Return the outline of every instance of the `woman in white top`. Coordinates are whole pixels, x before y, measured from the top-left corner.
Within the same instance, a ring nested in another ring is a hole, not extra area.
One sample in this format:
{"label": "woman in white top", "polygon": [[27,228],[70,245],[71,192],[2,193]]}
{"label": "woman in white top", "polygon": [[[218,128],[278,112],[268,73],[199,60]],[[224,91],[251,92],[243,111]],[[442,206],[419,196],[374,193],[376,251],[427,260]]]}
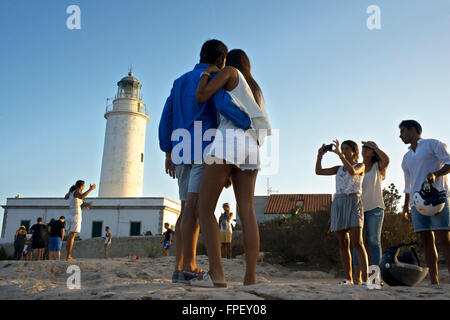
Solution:
{"label": "woman in white top", "polygon": [[[382,181],[385,179],[386,171],[390,161],[389,157],[372,141],[367,142],[363,141],[362,146],[363,163],[365,164],[365,173],[362,188],[362,200],[364,211],[364,223],[363,236],[367,230],[367,237],[371,255],[371,265],[380,265],[382,254],[381,239],[381,234],[384,217],[384,211],[385,207],[383,198]],[[355,251],[353,249],[353,258],[356,278],[355,283],[361,283],[361,274]]]}
{"label": "woman in white top", "polygon": [[[315,171],[317,175],[336,175],[336,193],[332,202],[331,213],[330,231],[337,233],[339,241],[340,255],[346,277],[339,285],[352,285],[352,260],[350,248],[350,239],[356,251],[357,258],[361,266],[363,282],[367,282],[368,274],[368,260],[366,251],[363,243],[362,232],[364,217],[363,208],[361,198],[362,184],[365,167],[364,163],[358,163],[359,152],[358,145],[353,141],[349,140],[342,142],[342,153],[340,149],[339,141],[335,140],[332,146],[334,149],[330,150],[324,145],[318,150],[318,154]],[[331,151],[338,155],[343,165],[335,166],[331,168],[323,168],[321,163],[323,155],[328,151]]]}
{"label": "woman in white top", "polygon": [[82,193],[86,183],[82,180],[78,180],[70,189],[68,193],[65,195],[65,199],[69,201],[69,214],[66,220],[66,229],[69,233],[66,250],[67,252],[67,261],[75,261],[71,256],[74,240],[77,233],[81,232],[82,214],[81,205],[83,204],[83,200],[87,197],[90,192],[96,188],[96,185],[90,185],[90,188],[84,193]]}
{"label": "woman in white top", "polygon": [[[251,285],[256,283],[256,268],[259,252],[259,232],[253,206],[255,184],[259,166],[259,147],[263,142],[266,135],[270,135],[270,125],[265,108],[263,96],[260,88],[251,75],[250,61],[244,51],[237,49],[229,52],[226,59],[226,67],[219,71],[216,66],[212,66],[202,73],[195,97],[198,102],[203,102],[209,99],[220,89],[224,87],[234,103],[242,110],[248,114],[251,120],[251,125],[245,132],[237,127],[227,118],[220,116],[220,122],[214,140],[205,157],[205,166],[199,191],[199,221],[210,264],[210,271],[191,282],[200,285],[212,282],[216,286],[226,286],[226,282],[221,259],[219,231],[214,213],[218,200],[223,188],[231,178],[243,228],[243,236],[246,264],[246,272],[243,281],[244,285]],[[218,72],[216,76],[209,81],[210,74]]]}

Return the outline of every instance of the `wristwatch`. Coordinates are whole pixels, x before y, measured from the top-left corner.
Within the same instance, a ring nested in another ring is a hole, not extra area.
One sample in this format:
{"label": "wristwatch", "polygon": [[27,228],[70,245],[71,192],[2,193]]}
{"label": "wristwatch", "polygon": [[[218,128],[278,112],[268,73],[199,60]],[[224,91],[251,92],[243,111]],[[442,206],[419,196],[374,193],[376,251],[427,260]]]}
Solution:
{"label": "wristwatch", "polygon": [[209,72],[205,71],[201,73],[201,77],[203,77],[205,75],[209,77],[210,77],[211,74]]}

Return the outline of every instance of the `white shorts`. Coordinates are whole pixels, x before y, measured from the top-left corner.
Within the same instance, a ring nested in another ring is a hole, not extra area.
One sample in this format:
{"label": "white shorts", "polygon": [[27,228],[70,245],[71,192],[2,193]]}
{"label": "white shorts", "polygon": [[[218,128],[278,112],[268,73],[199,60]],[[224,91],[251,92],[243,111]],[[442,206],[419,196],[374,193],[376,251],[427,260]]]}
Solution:
{"label": "white shorts", "polygon": [[210,145],[205,158],[205,163],[209,164],[214,163],[213,157],[224,160],[228,163],[233,164],[242,170],[260,170],[260,161],[259,148],[255,134],[249,130],[246,132],[240,129],[235,129],[231,128],[227,129],[223,128],[216,129],[216,134],[213,143]]}

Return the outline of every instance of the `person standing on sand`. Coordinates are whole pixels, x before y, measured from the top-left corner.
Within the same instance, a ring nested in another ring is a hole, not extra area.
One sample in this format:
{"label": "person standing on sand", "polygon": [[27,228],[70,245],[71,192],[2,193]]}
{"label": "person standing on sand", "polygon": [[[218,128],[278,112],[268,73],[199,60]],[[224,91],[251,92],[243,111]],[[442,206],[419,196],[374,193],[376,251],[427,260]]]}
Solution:
{"label": "person standing on sand", "polygon": [[170,229],[169,223],[165,223],[164,226],[166,230],[166,231],[164,234],[164,241],[161,241],[163,244],[162,250],[165,256],[169,256],[169,250],[171,246],[173,238],[173,231],[174,230]]}
{"label": "person standing on sand", "polygon": [[[367,230],[367,237],[371,255],[371,265],[380,265],[382,256],[381,237],[385,206],[383,198],[382,183],[386,175],[386,170],[390,161],[389,157],[372,141],[366,142],[362,141],[362,150],[363,162],[365,166],[365,173],[362,186],[362,193],[361,197],[364,210],[364,218],[363,239]],[[355,268],[355,284],[361,284],[361,272],[356,255],[356,250],[353,248],[353,260]]]}
{"label": "person standing on sand", "polygon": [[49,247],[50,252],[49,257],[50,260],[60,260],[61,251],[62,243],[64,238],[65,230],[65,217],[61,215],[60,219],[51,221],[49,225],[50,236]]}
{"label": "person standing on sand", "polygon": [[30,231],[32,234],[32,242],[31,247],[33,254],[33,260],[42,260],[45,247],[45,244],[43,239],[43,235],[45,226],[42,222],[42,218],[40,216],[37,220],[37,224],[33,225],[30,229]]}
{"label": "person standing on sand", "polygon": [[15,235],[14,240],[15,238],[14,244],[14,248],[15,250],[14,255],[14,259],[17,260],[22,260],[25,246],[27,240],[26,236],[27,234],[26,227],[22,225],[16,232]]}
{"label": "person standing on sand", "polygon": [[81,206],[84,200],[92,190],[96,189],[96,185],[90,185],[90,188],[86,192],[82,193],[86,183],[82,180],[78,180],[69,190],[69,192],[65,195],[65,199],[69,201],[69,215],[67,221],[67,229],[69,233],[66,250],[67,250],[67,254],[66,261],[74,261],[71,255],[75,238],[77,233],[81,232],[82,214]]}
{"label": "person standing on sand", "polygon": [[[197,205],[199,194],[199,188],[204,168],[203,151],[209,143],[203,139],[205,132],[217,128],[217,110],[228,115],[242,130],[251,124],[249,117],[233,103],[229,95],[215,96],[200,103],[196,101],[195,97],[197,86],[201,78],[201,74],[209,67],[215,66],[219,69],[223,68],[228,50],[223,42],[213,39],[205,42],[202,46],[200,53],[200,62],[191,70],[174,81],[172,89],[164,107],[159,124],[159,137],[160,149],[166,154],[165,171],[173,178],[178,180],[179,194],[181,205],[181,213],[175,225],[176,253],[175,269],[172,276],[172,282],[180,282],[185,283],[202,272],[196,265],[196,252],[198,237],[200,229],[198,217],[198,209]],[[188,135],[172,139],[175,131],[186,133]],[[187,143],[190,145],[190,150],[180,150],[180,147]]]}
{"label": "person standing on sand", "polygon": [[[363,285],[367,284],[368,274],[368,257],[363,243],[362,230],[364,222],[364,214],[361,197],[365,167],[364,163],[358,163],[359,152],[358,145],[353,141],[349,140],[342,142],[342,152],[338,140],[334,140],[334,143],[330,147],[335,149],[328,149],[324,144],[318,151],[315,171],[317,175],[336,175],[336,193],[332,202],[331,213],[330,231],[337,233],[339,241],[340,254],[346,278],[338,284],[341,285],[353,285],[352,272],[352,260],[350,248],[350,239],[356,251],[358,261],[361,267]],[[343,165],[339,165],[331,168],[322,168],[322,159],[324,154],[329,151],[338,155]]]}
{"label": "person standing on sand", "polygon": [[108,250],[111,243],[112,237],[112,235],[110,231],[110,227],[108,226],[106,226],[105,231],[106,232],[105,235],[104,240],[105,238],[105,243],[104,248],[105,252],[104,257],[106,260],[108,257]]}
{"label": "person standing on sand", "polygon": [[221,238],[221,242],[222,258],[232,259],[232,229],[231,222],[234,214],[230,211],[230,207],[229,203],[224,203],[223,206],[224,212],[219,218],[220,234]]}
{"label": "person standing on sand", "polygon": [[[405,181],[405,201],[403,209],[403,215],[408,221],[412,221],[415,233],[418,233],[424,248],[426,264],[429,269],[429,273],[432,284],[439,285],[438,266],[438,255],[435,243],[435,235],[444,254],[448,270],[450,274],[450,213],[449,200],[450,194],[447,181],[447,175],[450,171],[450,155],[446,144],[440,141],[433,139],[421,139],[422,127],[416,120],[405,120],[400,123],[399,127],[401,140],[406,144],[410,144],[409,150],[404,156],[402,163]],[[414,193],[420,190],[425,178],[439,191],[446,191],[447,199],[445,206],[441,212],[432,217],[423,215],[415,208],[413,199]]]}

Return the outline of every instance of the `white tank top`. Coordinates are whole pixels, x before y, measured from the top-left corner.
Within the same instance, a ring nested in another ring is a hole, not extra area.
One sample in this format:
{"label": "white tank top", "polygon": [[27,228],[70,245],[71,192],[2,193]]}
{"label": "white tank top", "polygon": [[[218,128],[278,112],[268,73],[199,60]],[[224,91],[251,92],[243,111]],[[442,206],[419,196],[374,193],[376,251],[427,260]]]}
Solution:
{"label": "white tank top", "polygon": [[[260,108],[257,103],[250,88],[241,72],[237,69],[238,77],[238,83],[236,87],[232,90],[227,92],[232,98],[233,102],[238,105],[244,105],[246,108],[257,109],[259,110]],[[220,118],[220,122],[218,128],[221,129],[231,129],[238,128],[232,121],[220,114],[219,113]],[[262,99],[261,104],[264,103]]]}
{"label": "white tank top", "polygon": [[74,194],[75,191],[71,192],[69,196],[69,213],[72,215],[76,215],[80,217],[81,217],[81,206],[83,202],[83,200],[76,197],[75,198]]}
{"label": "white tank top", "polygon": [[[357,194],[361,194],[362,188],[362,184],[364,176],[360,175],[356,175],[352,176],[350,173],[343,170],[344,166],[340,166],[338,170],[336,177],[336,194],[345,194],[347,195],[356,193]],[[354,167],[358,164],[354,164],[353,167]]]}
{"label": "white tank top", "polygon": [[363,180],[362,189],[362,195],[361,197],[363,205],[364,211],[372,210],[376,208],[380,208],[385,209],[383,198],[382,187],[382,182],[385,177],[381,173],[378,168],[378,163],[376,162],[372,167],[370,171],[366,173]]}

